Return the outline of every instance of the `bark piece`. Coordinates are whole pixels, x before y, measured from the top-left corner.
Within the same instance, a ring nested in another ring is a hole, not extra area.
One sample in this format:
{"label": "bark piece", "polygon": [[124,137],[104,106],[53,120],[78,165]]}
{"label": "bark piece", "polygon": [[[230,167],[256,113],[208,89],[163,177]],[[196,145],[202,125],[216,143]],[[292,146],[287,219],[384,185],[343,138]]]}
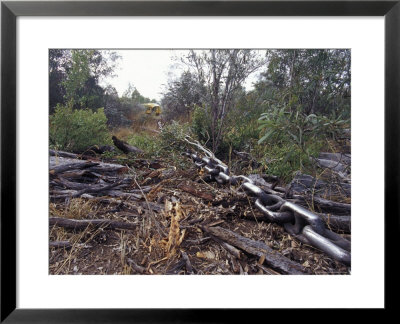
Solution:
{"label": "bark piece", "polygon": [[211,228],[203,226],[202,229],[209,234],[236,247],[241,249],[250,254],[254,255],[258,257],[265,256],[265,260],[269,265],[278,270],[286,274],[294,274],[299,275],[306,274],[307,270],[301,265],[287,258],[278,252],[272,249],[264,243],[259,241],[255,241],[237,234],[237,233],[231,231],[220,227],[211,227]]}
{"label": "bark piece", "polygon": [[49,247],[58,248],[65,248],[65,249],[73,247],[72,246],[72,244],[68,241],[50,241],[49,243]]}
{"label": "bark piece", "polygon": [[197,190],[192,184],[192,186],[186,183],[183,183],[178,186],[179,190],[180,189],[195,196],[208,201],[212,201],[214,198],[215,197],[211,194],[210,193]]}

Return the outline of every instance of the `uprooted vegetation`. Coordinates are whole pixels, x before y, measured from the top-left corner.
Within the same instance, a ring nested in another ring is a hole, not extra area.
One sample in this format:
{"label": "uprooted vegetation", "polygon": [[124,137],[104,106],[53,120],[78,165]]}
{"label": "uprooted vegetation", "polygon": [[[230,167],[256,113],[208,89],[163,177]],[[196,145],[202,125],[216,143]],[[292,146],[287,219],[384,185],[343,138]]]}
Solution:
{"label": "uprooted vegetation", "polygon": [[[145,159],[129,155],[123,160],[119,157],[77,155],[52,151],[50,159],[50,274],[301,274],[348,274],[351,268],[334,260],[321,251],[298,240],[286,232],[283,226],[266,221],[264,215],[254,207],[255,198],[247,194],[237,186],[222,185],[204,180],[204,169],[199,169],[187,157],[171,154],[159,159]],[[330,228],[350,239],[349,219],[339,216],[350,212],[349,198],[336,193],[336,202],[326,200],[328,194],[333,194],[332,190],[318,197],[308,192],[292,195],[292,201],[321,214]],[[272,190],[283,197],[287,189],[270,182],[272,178],[249,175],[259,179],[266,190]],[[244,167],[245,159],[238,159],[231,169]],[[301,178],[297,185],[302,186]]]}

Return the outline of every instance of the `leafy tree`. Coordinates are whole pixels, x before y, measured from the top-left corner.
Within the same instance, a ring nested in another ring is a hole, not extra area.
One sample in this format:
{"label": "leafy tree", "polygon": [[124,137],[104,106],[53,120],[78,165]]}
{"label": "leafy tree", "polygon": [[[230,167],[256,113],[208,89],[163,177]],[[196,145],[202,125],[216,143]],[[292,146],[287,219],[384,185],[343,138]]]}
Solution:
{"label": "leafy tree", "polygon": [[124,105],[118,95],[118,93],[115,88],[111,86],[107,86],[104,91],[104,112],[107,118],[107,124],[111,127],[127,127],[132,123],[129,117],[131,110],[129,105]]}
{"label": "leafy tree", "polygon": [[49,67],[50,113],[54,113],[54,109],[57,104],[64,104],[67,102],[72,102],[74,108],[89,108],[94,109],[103,106],[103,100],[104,90],[99,84],[100,78],[112,75],[118,57],[115,52],[92,50],[67,50],[53,49],[49,51]]}
{"label": "leafy tree", "polygon": [[49,108],[50,114],[54,113],[54,110],[57,104],[65,104],[65,90],[62,84],[66,77],[67,53],[65,50],[59,49],[50,49],[49,52]]}
{"label": "leafy tree", "polygon": [[283,105],[292,111],[297,110],[302,112],[307,115],[314,113],[328,115],[340,112],[346,112],[349,117],[350,105],[351,55],[350,50],[342,49],[294,49],[292,50],[267,50],[268,67],[262,79],[256,87],[259,91],[270,104]]}
{"label": "leafy tree", "polygon": [[350,123],[350,50],[299,50],[275,50],[267,52],[268,62],[267,70],[257,84],[255,90],[261,100],[261,106],[264,110],[259,119],[261,137],[258,143],[263,144],[267,143],[265,150],[279,158],[271,169],[287,177],[291,171],[300,169],[311,162],[311,157],[317,155],[320,149],[331,140],[336,140],[344,127],[349,127]]}
{"label": "leafy tree", "polygon": [[255,51],[234,49],[233,50],[213,49],[206,51],[197,51],[191,50],[187,57],[183,60],[195,74],[199,83],[204,85],[205,89],[205,94],[202,98],[203,102],[210,108],[206,110],[210,123],[211,143],[213,152],[216,152],[220,144],[226,129],[226,118],[228,113],[234,106],[238,99],[237,93],[241,91],[243,83],[249,75],[261,67],[264,62]]}
{"label": "leafy tree", "polygon": [[135,86],[129,83],[128,88],[124,93],[122,96],[122,99],[131,103],[135,105],[140,104],[152,102],[156,102],[156,100],[146,97],[142,96]]}
{"label": "leafy tree", "polygon": [[171,120],[184,116],[188,119],[196,106],[202,106],[202,98],[206,96],[204,84],[198,82],[197,78],[190,71],[186,71],[178,78],[180,79],[169,82],[167,90],[164,94],[161,104],[164,109],[164,119]]}

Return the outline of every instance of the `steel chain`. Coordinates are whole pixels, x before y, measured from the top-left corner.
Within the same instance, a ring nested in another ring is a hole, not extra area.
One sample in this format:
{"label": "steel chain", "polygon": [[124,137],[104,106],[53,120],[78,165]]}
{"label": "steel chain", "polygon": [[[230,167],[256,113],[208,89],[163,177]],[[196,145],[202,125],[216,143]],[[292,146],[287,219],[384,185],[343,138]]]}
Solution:
{"label": "steel chain", "polygon": [[286,231],[304,243],[311,245],[321,250],[331,257],[347,265],[351,265],[351,243],[336,233],[331,231],[326,228],[325,223],[319,216],[301,206],[287,201],[279,196],[267,193],[255,184],[253,180],[243,175],[231,175],[228,167],[212,158],[205,156],[201,157],[196,153],[191,153],[185,152],[183,154],[191,158],[199,168],[203,168],[208,173],[209,179],[223,184],[239,185],[246,192],[256,197],[255,206],[258,209],[266,216],[269,221],[283,225]]}

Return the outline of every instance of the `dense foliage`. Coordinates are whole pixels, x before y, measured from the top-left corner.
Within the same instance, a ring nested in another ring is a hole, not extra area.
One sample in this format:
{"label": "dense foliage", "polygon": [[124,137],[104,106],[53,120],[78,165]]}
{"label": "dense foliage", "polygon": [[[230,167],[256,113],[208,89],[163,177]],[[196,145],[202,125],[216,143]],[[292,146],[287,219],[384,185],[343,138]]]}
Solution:
{"label": "dense foliage", "polygon": [[104,112],[107,118],[107,123],[111,128],[131,126],[132,122],[132,115],[145,109],[140,104],[147,102],[155,102],[155,100],[142,96],[134,86],[130,85],[123,95],[120,98],[116,89],[110,86],[105,87],[99,84],[101,80],[112,75],[117,63],[119,57],[115,52],[94,50],[71,50],[51,49],[49,52],[49,104],[50,114],[53,114],[57,105],[71,105],[75,109],[81,109],[86,108],[95,110],[104,106]]}
{"label": "dense foliage", "polygon": [[[304,50],[295,49],[291,50],[268,50],[264,52],[265,61],[259,59],[254,50],[245,53],[253,60],[240,61],[241,70],[230,69],[228,75],[225,69],[231,64],[235,67],[232,51],[217,50],[206,53],[191,52],[186,60],[189,66],[187,71],[179,81],[171,84],[164,98],[168,111],[171,107],[175,120],[180,120],[179,116],[190,114],[191,128],[198,139],[219,155],[227,157],[233,150],[250,152],[261,161],[267,171],[288,179],[294,171],[312,166],[312,157],[316,156],[321,149],[334,150],[335,142],[341,135],[343,128],[350,128],[351,74],[351,56],[349,50],[339,49],[310,49]],[[243,87],[244,77],[250,74],[242,71],[254,72],[259,70],[260,74],[252,90],[246,91]],[[235,78],[239,81],[230,88],[227,82]],[[229,99],[225,92],[232,88]],[[200,92],[199,83],[205,89]],[[180,96],[190,100],[188,104]],[[186,91],[189,84],[192,92]]]}
{"label": "dense foliage", "polygon": [[81,152],[93,145],[102,145],[111,144],[111,137],[107,127],[107,119],[102,108],[95,111],[88,109],[73,109],[71,104],[64,106],[58,105],[55,110],[54,114],[50,116],[50,145],[55,148],[73,152]]}
{"label": "dense foliage", "polygon": [[[328,49],[242,50],[214,49],[210,50],[191,50],[180,56],[184,69],[180,76],[168,82],[161,103],[163,112],[160,118],[152,120],[145,112],[144,103],[156,101],[144,96],[131,84],[121,97],[113,87],[100,85],[101,78],[112,75],[118,56],[112,52],[92,50],[49,50],[50,104],[51,145],[68,150],[81,150],[93,144],[109,143],[109,131],[120,132],[125,129],[125,141],[157,155],[165,153],[163,146],[181,151],[183,134],[190,134],[223,159],[230,158],[233,151],[244,151],[253,155],[262,165],[265,171],[288,180],[294,171],[312,168],[313,157],[317,156],[321,150],[335,151],[342,135],[350,127],[351,97],[351,52],[345,49]],[[158,135],[160,121],[164,126],[162,132]],[[250,76],[253,81],[252,89],[247,82]]]}

